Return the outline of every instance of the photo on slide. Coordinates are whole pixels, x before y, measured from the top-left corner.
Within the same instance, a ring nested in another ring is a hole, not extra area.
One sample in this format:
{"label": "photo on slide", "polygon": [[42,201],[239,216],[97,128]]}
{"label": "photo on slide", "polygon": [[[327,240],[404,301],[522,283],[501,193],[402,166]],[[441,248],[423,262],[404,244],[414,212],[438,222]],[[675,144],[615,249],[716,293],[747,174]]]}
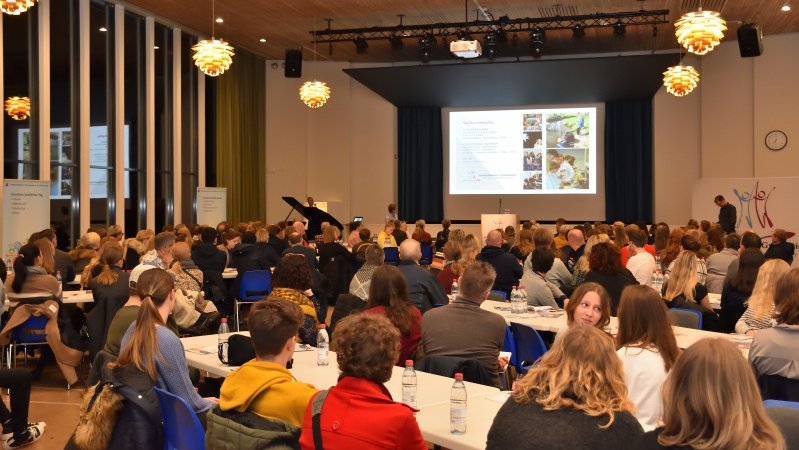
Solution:
{"label": "photo on slide", "polygon": [[542,176],[542,172],[540,171],[525,171],[523,174],[524,178],[523,187],[524,190],[542,190],[543,184]]}
{"label": "photo on slide", "polygon": [[546,190],[586,190],[590,188],[589,155],[589,151],[585,148],[565,149],[561,148],[547,149],[546,160]]}
{"label": "photo on slide", "polygon": [[542,114],[538,113],[533,114],[523,114],[523,128],[524,132],[541,132],[542,130],[541,123],[542,125]]}
{"label": "photo on slide", "polygon": [[525,151],[523,157],[523,171],[542,171],[542,152],[539,148],[539,150]]}
{"label": "photo on slide", "polygon": [[541,131],[535,132],[527,132],[523,133],[523,148],[528,149],[534,148],[541,149],[543,148],[543,143],[542,139],[543,135]]}
{"label": "photo on slide", "polygon": [[546,144],[547,148],[584,148],[589,147],[590,125],[590,119],[587,112],[577,112],[575,113],[557,113],[547,114],[546,119]]}

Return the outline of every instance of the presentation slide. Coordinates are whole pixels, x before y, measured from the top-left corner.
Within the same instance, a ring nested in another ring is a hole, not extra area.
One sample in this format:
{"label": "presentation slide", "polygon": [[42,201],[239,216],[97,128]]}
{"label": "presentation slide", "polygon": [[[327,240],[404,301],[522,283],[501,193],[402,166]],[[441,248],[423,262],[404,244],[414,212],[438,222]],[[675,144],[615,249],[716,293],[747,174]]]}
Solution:
{"label": "presentation slide", "polygon": [[597,109],[593,107],[468,111],[449,111],[449,195],[470,194],[597,194]]}

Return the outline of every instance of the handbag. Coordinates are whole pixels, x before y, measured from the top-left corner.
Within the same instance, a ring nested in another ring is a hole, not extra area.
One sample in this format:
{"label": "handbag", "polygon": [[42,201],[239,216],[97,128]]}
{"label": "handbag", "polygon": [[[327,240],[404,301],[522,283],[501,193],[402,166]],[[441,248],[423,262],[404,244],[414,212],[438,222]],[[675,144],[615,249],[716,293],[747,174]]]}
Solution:
{"label": "handbag", "polygon": [[209,313],[210,312],[217,312],[218,310],[214,304],[210,301],[204,298],[204,293],[202,289],[203,285],[199,280],[190,273],[188,271],[184,271],[184,273],[197,283],[201,290],[195,291],[191,291],[183,292],[193,301],[195,309],[199,312]]}
{"label": "handbag", "polygon": [[227,346],[227,361],[224,357],[224,348],[220,345],[218,356],[221,362],[230,366],[240,366],[249,361],[255,358],[255,353],[250,336],[242,335],[243,334],[231,334],[228,339]]}

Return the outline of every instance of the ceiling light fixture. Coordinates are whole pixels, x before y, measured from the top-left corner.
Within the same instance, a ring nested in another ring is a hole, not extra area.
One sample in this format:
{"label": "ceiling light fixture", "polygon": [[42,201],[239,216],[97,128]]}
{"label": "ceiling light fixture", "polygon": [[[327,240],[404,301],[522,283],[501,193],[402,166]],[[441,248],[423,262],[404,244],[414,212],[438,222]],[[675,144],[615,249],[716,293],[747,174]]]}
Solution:
{"label": "ceiling light fixture", "polygon": [[264,43],[266,42],[266,39],[265,38],[261,38],[260,40],[259,38],[259,42]]}
{"label": "ceiling light fixture", "polygon": [[791,11],[791,7],[787,3],[781,7],[781,11],[786,12],[787,12]]}
{"label": "ceiling light fixture", "polygon": [[354,43],[356,47],[356,53],[361,54],[366,53],[366,50],[367,52],[369,46],[367,41],[361,37],[357,37],[354,41]]}
{"label": "ceiling light fixture", "polygon": [[572,29],[574,39],[575,38],[581,38],[585,36],[585,27],[581,24],[577,23]]}
{"label": "ceiling light fixture", "polygon": [[613,25],[613,31],[614,35],[619,36],[623,36],[626,32],[626,25],[620,22],[618,22]]}
{"label": "ceiling light fixture", "polygon": [[0,0],[0,11],[7,14],[12,15],[19,15],[25,12],[30,8],[34,6],[36,0]]}
{"label": "ceiling light fixture", "polygon": [[98,31],[103,32],[107,32],[107,28],[103,27],[102,27],[98,29],[100,30]]}
{"label": "ceiling light fixture", "polygon": [[[198,41],[192,48],[194,53],[192,57],[197,67],[206,75],[214,77],[220,75],[226,71],[232,63],[232,57],[235,55],[233,47],[223,40],[215,38],[215,29],[214,22],[212,22],[212,38]],[[212,17],[215,17],[215,0],[212,0]],[[222,18],[217,18],[217,22]]]}
{"label": "ceiling light fixture", "polygon": [[423,35],[419,40],[419,45],[421,61],[424,63],[429,63],[432,53],[432,51],[436,44],[436,38],[432,34],[428,32]]}
{"label": "ceiling light fixture", "polygon": [[400,35],[393,35],[389,37],[389,41],[392,49],[397,50],[401,49],[403,47],[403,43],[402,39]]}
{"label": "ceiling light fixture", "polygon": [[27,97],[19,97],[15,96],[13,97],[9,97],[5,102],[5,110],[12,119],[19,121],[25,120],[30,117],[30,99]]}
{"label": "ceiling light fixture", "polygon": [[546,38],[545,32],[543,29],[536,27],[530,32],[531,40],[532,54],[534,58],[540,58],[542,55],[544,50]]}
{"label": "ceiling light fixture", "polygon": [[698,86],[699,80],[699,74],[693,66],[684,66],[680,64],[675,66],[670,67],[663,73],[664,79],[663,83],[666,88],[667,92],[677,97],[682,97],[689,94]]}
{"label": "ceiling light fixture", "polygon": [[217,17],[215,20],[215,22],[220,24],[224,23],[224,19],[221,17]]}
{"label": "ceiling light fixture", "polygon": [[726,22],[718,12],[710,11],[703,11],[701,8],[697,11],[688,13],[682,16],[675,24],[675,32],[678,43],[692,53],[699,55],[703,55],[713,50],[720,42],[724,36],[723,32],[727,29]]}
{"label": "ceiling light fixture", "polygon": [[486,55],[489,60],[493,60],[497,55],[497,42],[499,38],[497,31],[492,31],[487,33],[485,37],[485,41]]}
{"label": "ceiling light fixture", "polygon": [[[330,97],[331,89],[323,82],[315,79],[312,81],[307,81],[300,87],[299,92],[301,100],[310,108],[315,109],[319,108],[325,104]],[[313,50],[314,58],[314,71],[316,74],[316,43],[314,42]],[[330,25],[331,20],[328,20],[328,28]]]}

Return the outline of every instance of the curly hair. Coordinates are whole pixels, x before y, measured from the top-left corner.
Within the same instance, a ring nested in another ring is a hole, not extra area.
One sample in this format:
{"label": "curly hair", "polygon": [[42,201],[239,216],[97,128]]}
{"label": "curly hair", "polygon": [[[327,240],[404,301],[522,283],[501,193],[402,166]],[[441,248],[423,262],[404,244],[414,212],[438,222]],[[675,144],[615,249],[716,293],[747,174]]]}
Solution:
{"label": "curly hair", "polygon": [[593,246],[589,259],[589,266],[590,270],[607,275],[612,275],[622,272],[624,268],[621,263],[621,255],[617,246],[611,243],[599,243]]}
{"label": "curly hair", "polygon": [[289,288],[304,291],[312,287],[311,273],[305,256],[296,254],[285,254],[279,261],[275,268],[272,279],[272,288]]}
{"label": "curly hair", "polygon": [[368,315],[359,313],[346,317],[338,322],[333,339],[333,345],[337,351],[337,362],[343,376],[351,376],[365,379],[379,383],[387,382],[391,378],[393,367],[399,356],[400,348],[400,337],[399,332],[393,324],[385,317],[381,315]]}
{"label": "curly hair", "polygon": [[569,328],[566,332],[539,361],[538,365],[532,368],[524,378],[517,382],[513,398],[518,403],[527,403],[534,401],[548,411],[571,408],[581,411],[592,417],[609,416],[608,422],[599,428],[606,429],[612,425],[615,419],[615,413],[624,412],[635,413],[634,403],[628,399],[624,372],[621,360],[617,356],[613,340],[609,335],[594,327],[581,326]]}

